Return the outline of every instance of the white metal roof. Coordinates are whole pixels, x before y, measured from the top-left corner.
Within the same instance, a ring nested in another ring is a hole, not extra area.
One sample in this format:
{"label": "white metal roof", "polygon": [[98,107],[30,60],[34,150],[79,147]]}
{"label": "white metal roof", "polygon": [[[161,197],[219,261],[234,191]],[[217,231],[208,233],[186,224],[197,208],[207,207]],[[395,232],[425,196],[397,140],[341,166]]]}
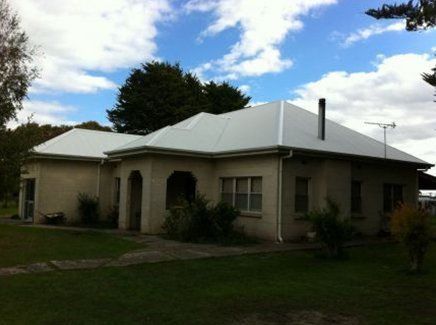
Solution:
{"label": "white metal roof", "polygon": [[103,158],[108,157],[103,153],[106,151],[111,150],[142,137],[137,135],[132,135],[109,132],[98,131],[75,128],[58,136],[33,148],[34,154],[54,156],[80,157],[85,158]]}
{"label": "white metal roof", "polygon": [[[326,124],[326,139],[321,141],[318,137],[318,116],[306,110],[293,105],[284,101],[276,101],[219,115],[200,113],[172,126],[168,126],[145,136],[132,135],[79,129],[74,129],[34,148],[36,154],[55,155],[77,157],[100,158],[123,155],[145,150],[169,150],[212,155],[233,152],[274,148],[284,148],[376,158],[384,158],[384,144],[378,141],[327,119]],[[422,160],[388,145],[387,150],[387,159],[430,165]]]}
{"label": "white metal roof", "polygon": [[[329,153],[351,155],[376,158],[384,158],[384,144],[376,140],[327,119],[326,124],[326,139],[321,141],[318,137],[318,115],[284,101],[277,101],[218,115],[200,113],[175,125],[166,127],[107,152],[108,155],[126,153],[143,149],[164,149],[214,154],[229,152],[281,147]],[[422,160],[392,147],[387,146],[387,159],[424,164],[429,164]]]}

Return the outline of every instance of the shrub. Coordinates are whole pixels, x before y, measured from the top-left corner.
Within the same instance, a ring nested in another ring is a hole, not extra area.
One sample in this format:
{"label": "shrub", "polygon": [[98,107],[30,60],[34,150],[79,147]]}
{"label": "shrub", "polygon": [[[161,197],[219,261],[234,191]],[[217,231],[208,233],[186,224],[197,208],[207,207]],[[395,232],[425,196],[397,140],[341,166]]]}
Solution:
{"label": "shrub", "polygon": [[109,211],[107,216],[107,220],[108,224],[111,228],[118,228],[119,214],[119,208],[115,206],[113,206]]}
{"label": "shrub", "polygon": [[313,229],[316,233],[316,239],[320,241],[323,244],[327,257],[334,258],[343,256],[343,246],[346,241],[352,238],[353,229],[347,220],[341,220],[340,215],[340,210],[339,205],[330,199],[327,199],[327,207],[320,210],[314,210],[308,214],[308,218],[312,223]]}
{"label": "shrub", "polygon": [[431,235],[430,216],[427,210],[416,208],[407,204],[400,204],[391,216],[391,228],[392,234],[405,244],[408,250],[410,267],[410,271],[415,272],[421,272],[425,255],[431,240]]}
{"label": "shrub", "polygon": [[99,206],[99,202],[97,197],[84,193],[78,193],[78,199],[79,205],[78,207],[80,219],[83,224],[88,224],[88,225],[97,223],[99,218],[98,212]]}
{"label": "shrub", "polygon": [[234,230],[233,224],[236,219],[239,215],[239,211],[237,209],[225,202],[220,202],[211,210],[214,226],[215,226],[217,235],[221,237],[228,237]]}
{"label": "shrub", "polygon": [[191,242],[210,241],[215,241],[230,237],[233,233],[233,223],[239,214],[237,210],[230,206],[224,203],[220,203],[213,207],[208,200],[203,195],[197,194],[197,196],[193,201],[189,202],[184,199],[179,199],[177,204],[170,209],[169,213],[164,222],[163,229],[170,238],[178,240]]}

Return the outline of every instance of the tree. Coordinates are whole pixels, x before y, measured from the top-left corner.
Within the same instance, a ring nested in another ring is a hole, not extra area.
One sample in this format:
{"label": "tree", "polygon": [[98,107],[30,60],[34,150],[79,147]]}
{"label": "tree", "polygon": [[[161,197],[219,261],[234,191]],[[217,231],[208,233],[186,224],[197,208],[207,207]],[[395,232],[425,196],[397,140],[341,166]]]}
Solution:
{"label": "tree", "polygon": [[[406,30],[411,31],[417,31],[435,27],[436,25],[436,0],[410,0],[404,3],[388,5],[389,4],[383,4],[380,8],[367,10],[366,14],[377,19],[406,19]],[[429,73],[423,73],[422,76],[424,81],[425,81],[436,88],[436,67]]]}
{"label": "tree", "polygon": [[244,95],[236,88],[227,83],[217,84],[212,82],[204,84],[192,73],[183,71],[179,64],[162,63],[153,61],[148,63],[142,64],[140,68],[133,69],[125,82],[119,89],[116,105],[112,109],[107,110],[108,118],[113,124],[115,131],[126,133],[147,134],[168,125],[172,125],[197,113],[204,112],[219,113],[242,108],[249,102],[250,98]]}
{"label": "tree", "polygon": [[250,98],[244,95],[241,90],[233,87],[228,82],[224,82],[219,84],[212,81],[204,85],[204,90],[208,103],[207,112],[215,114],[220,114],[240,109],[246,106],[249,102]]}
{"label": "tree", "polygon": [[29,87],[32,80],[37,77],[37,70],[33,63],[33,58],[36,49],[29,44],[29,40],[25,32],[21,30],[18,16],[11,9],[6,0],[0,0],[0,127],[4,128],[7,122],[16,116],[16,112],[22,108],[22,102],[26,95]]}
{"label": "tree", "polygon": [[74,128],[76,128],[92,130],[100,131],[113,132],[112,128],[108,126],[104,126],[95,121],[86,121],[88,122],[83,122],[74,126]]}
{"label": "tree", "polygon": [[410,271],[415,273],[422,271],[423,261],[429,245],[431,241],[431,237],[430,216],[427,210],[418,209],[410,205],[405,204],[401,204],[394,212],[391,217],[391,228],[392,234],[398,238],[408,249],[410,267]]}

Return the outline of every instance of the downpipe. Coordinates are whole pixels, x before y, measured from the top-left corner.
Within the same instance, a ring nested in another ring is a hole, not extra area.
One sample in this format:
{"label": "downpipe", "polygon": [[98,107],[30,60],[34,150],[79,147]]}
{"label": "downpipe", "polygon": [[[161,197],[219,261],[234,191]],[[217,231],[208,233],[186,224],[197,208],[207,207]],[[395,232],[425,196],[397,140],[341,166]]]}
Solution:
{"label": "downpipe", "polygon": [[282,243],[284,242],[282,234],[282,200],[283,178],[283,163],[285,159],[287,159],[292,158],[293,154],[293,150],[290,150],[288,155],[282,157],[281,156],[279,160],[278,173],[278,199],[277,228],[277,243]]}

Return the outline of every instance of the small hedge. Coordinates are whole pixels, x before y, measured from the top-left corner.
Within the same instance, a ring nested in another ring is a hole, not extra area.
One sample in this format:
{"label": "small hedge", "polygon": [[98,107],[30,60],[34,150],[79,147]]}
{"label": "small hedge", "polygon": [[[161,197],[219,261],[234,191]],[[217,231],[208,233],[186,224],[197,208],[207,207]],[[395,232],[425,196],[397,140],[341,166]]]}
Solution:
{"label": "small hedge", "polygon": [[308,218],[312,223],[313,230],[316,232],[316,239],[323,244],[326,257],[333,258],[339,258],[344,256],[343,247],[346,241],[352,239],[354,230],[348,220],[344,220],[340,218],[340,209],[338,204],[331,199],[327,199],[327,207],[320,210],[314,210],[308,214]]}
{"label": "small hedge", "polygon": [[[214,206],[202,195],[197,194],[197,196],[191,203],[184,199],[179,199],[177,204],[170,209],[169,214],[166,218],[164,223],[163,228],[169,238],[187,242],[208,242],[212,241],[229,242],[229,239],[237,235],[232,224],[239,215],[239,211],[233,207],[223,202],[221,202]],[[237,237],[242,235],[238,232]]]}
{"label": "small hedge", "polygon": [[78,207],[80,219],[82,224],[89,225],[93,225],[97,223],[99,219],[99,201],[97,197],[84,193],[78,193],[78,201],[79,205]]}

